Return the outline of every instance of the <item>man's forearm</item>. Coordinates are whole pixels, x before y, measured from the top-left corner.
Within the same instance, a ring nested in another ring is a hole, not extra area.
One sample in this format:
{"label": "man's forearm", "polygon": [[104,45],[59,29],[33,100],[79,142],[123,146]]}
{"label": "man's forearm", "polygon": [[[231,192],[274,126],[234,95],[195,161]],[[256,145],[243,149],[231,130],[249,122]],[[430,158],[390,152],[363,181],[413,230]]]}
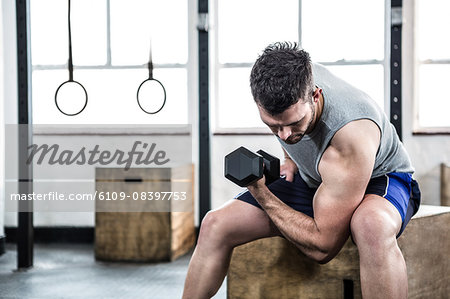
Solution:
{"label": "man's forearm", "polygon": [[250,187],[249,190],[255,198],[264,209],[270,218],[284,236],[298,247],[302,252],[316,260],[321,260],[325,258],[328,253],[321,242],[323,237],[314,219],[302,213],[295,210],[288,206],[279,199],[265,187],[259,188],[254,188]]}

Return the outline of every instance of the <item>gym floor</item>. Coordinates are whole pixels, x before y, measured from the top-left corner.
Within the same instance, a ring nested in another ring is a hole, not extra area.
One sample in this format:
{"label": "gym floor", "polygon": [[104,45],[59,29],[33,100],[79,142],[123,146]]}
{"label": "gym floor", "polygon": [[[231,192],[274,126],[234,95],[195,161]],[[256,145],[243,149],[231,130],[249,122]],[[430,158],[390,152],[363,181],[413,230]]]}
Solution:
{"label": "gym floor", "polygon": [[[172,262],[152,264],[99,262],[94,259],[94,245],[78,244],[34,244],[34,267],[26,271],[17,271],[16,264],[17,257],[15,244],[7,243],[6,252],[0,258],[0,298],[4,299],[19,298],[96,298],[139,298],[168,299],[181,298],[185,277],[192,252],[187,254]],[[221,299],[226,299],[226,280],[217,294],[212,298]]]}

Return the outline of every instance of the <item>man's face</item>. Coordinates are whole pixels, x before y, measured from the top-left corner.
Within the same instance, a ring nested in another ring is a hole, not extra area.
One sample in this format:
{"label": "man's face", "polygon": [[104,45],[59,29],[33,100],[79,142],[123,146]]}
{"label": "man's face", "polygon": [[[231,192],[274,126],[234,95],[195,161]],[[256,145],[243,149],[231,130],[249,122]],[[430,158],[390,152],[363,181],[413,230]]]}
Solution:
{"label": "man's face", "polygon": [[272,131],[277,136],[288,144],[294,144],[300,141],[306,133],[311,133],[314,124],[315,112],[315,107],[312,101],[309,100],[304,103],[300,99],[297,103],[292,105],[282,113],[273,116],[266,112],[259,104],[258,107],[261,119]]}

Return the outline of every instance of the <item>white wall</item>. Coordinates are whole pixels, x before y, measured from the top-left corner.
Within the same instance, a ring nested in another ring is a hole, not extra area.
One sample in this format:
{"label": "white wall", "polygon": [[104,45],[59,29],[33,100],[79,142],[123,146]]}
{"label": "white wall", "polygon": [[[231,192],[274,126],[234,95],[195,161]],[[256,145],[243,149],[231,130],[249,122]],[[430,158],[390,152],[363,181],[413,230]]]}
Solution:
{"label": "white wall", "polygon": [[[144,135],[112,135],[108,136],[88,135],[34,135],[33,143],[39,145],[51,145],[56,144],[60,147],[58,154],[68,149],[77,154],[83,146],[87,154],[95,146],[99,146],[99,150],[114,153],[117,149],[125,152],[129,151],[134,143],[138,141],[156,144],[156,151],[164,150],[170,160],[162,167],[171,167],[189,164],[190,152],[186,148],[189,144],[191,138],[188,134],[172,136]],[[95,177],[96,167],[124,167],[112,162],[106,166],[96,164],[92,165],[87,164],[83,165],[50,165],[44,162],[40,165],[36,164],[37,156],[33,160],[33,174],[34,178],[33,193],[44,195],[52,193],[81,195],[86,194],[92,195],[97,191],[102,191],[96,189]],[[95,208],[95,202],[90,201],[78,202],[71,202],[62,205],[60,209],[66,212],[34,212],[34,224],[38,226],[59,225],[68,226],[72,225],[81,226],[93,226],[95,222],[94,214]],[[6,167],[7,171],[6,179],[16,179],[16,175],[11,170],[9,161],[13,155],[10,153],[6,155],[7,159]],[[18,192],[16,183],[6,182],[7,198],[9,194]],[[7,224],[11,223],[17,218],[15,213],[7,212]],[[186,191],[188,186],[178,183],[179,191]],[[39,211],[38,205],[42,202],[35,202],[35,211]],[[183,208],[174,202],[174,209]],[[13,140],[15,135],[8,134],[8,139]],[[7,200],[7,208],[11,209],[11,202]],[[152,164],[148,167],[156,167]],[[165,191],[163,190],[150,190],[154,191]],[[52,208],[57,207],[53,203]]]}
{"label": "white wall", "polygon": [[[2,42],[3,50],[3,55],[2,59],[4,74],[2,82],[3,84],[2,92],[4,109],[2,116],[5,124],[17,124],[17,61],[16,28],[15,1],[2,0],[2,32],[3,38]],[[17,214],[15,213],[5,212],[5,226],[17,226]],[[4,196],[4,191],[2,188],[2,196]],[[3,146],[1,150],[4,156]],[[2,165],[2,170],[4,171],[3,162]],[[5,141],[7,145],[8,140]]]}
{"label": "white wall", "polygon": [[[0,149],[4,148],[5,143],[4,138],[4,95],[2,91],[4,90],[4,74],[3,51],[3,47],[4,43],[3,36],[3,17],[0,13]],[[1,167],[0,172],[0,238],[4,236],[4,169],[5,168]],[[4,165],[4,151],[0,150],[0,165]],[[2,13],[2,4],[0,1],[0,10]]]}

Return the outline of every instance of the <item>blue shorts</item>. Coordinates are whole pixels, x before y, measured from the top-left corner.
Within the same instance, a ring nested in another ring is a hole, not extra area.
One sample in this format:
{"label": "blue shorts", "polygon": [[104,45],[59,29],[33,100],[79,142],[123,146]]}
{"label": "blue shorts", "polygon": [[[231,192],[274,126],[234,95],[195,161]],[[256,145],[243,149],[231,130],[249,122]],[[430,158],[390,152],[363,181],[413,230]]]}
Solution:
{"label": "blue shorts", "polygon": [[[411,174],[405,173],[393,172],[380,177],[372,178],[369,182],[365,194],[374,194],[385,198],[394,205],[399,212],[402,219],[402,226],[397,238],[401,235],[412,216],[416,213],[419,207],[421,197],[418,183],[413,179]],[[281,178],[272,183],[268,186],[269,190],[277,197],[286,204],[295,210],[314,218],[313,204],[312,206],[313,198],[317,189],[308,187],[298,173],[295,173],[293,182],[289,182]],[[249,191],[244,191],[236,196],[235,198],[246,202],[262,209],[258,202],[252,196]]]}

